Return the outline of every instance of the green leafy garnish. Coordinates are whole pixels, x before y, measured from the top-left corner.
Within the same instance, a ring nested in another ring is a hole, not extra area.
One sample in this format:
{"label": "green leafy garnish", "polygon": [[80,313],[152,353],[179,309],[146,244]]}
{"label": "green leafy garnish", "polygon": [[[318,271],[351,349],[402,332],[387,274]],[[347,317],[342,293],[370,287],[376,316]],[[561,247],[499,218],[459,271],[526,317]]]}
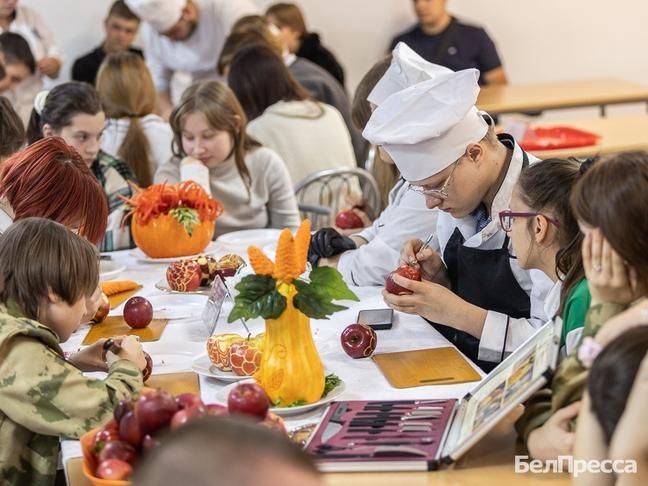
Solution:
{"label": "green leafy garnish", "polygon": [[261,275],[247,275],[234,287],[240,292],[235,298],[235,304],[228,318],[229,323],[242,319],[246,320],[261,317],[265,319],[276,319],[282,314],[286,307],[286,298],[277,291],[275,281],[272,277]]}
{"label": "green leafy garnish", "polygon": [[306,400],[300,399],[302,400],[297,400],[286,406],[285,408],[288,408],[302,406],[307,404]]}
{"label": "green leafy garnish", "polygon": [[169,210],[169,214],[172,216],[183,226],[187,234],[191,237],[192,235],[194,225],[199,223],[199,218],[198,213],[195,209],[184,207],[180,207]]}
{"label": "green leafy garnish", "polygon": [[341,383],[341,379],[337,375],[333,374],[330,374],[325,377],[325,381],[324,390],[322,396],[323,399],[326,396]]}
{"label": "green leafy garnish", "polygon": [[295,296],[293,302],[296,308],[309,317],[320,319],[327,319],[334,313],[338,311],[347,309],[347,307],[332,303],[333,300],[352,300],[359,301],[358,297],[350,290],[342,278],[341,274],[335,269],[331,267],[318,267],[311,272],[309,276],[309,283],[302,280],[296,280],[293,282],[298,292]]}

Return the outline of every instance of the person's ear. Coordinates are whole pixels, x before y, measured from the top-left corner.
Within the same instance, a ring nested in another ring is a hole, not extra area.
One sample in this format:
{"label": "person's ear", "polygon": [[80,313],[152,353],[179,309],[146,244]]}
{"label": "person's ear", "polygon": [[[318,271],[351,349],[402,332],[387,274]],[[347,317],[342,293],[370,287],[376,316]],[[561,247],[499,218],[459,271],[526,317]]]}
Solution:
{"label": "person's ear", "polygon": [[44,138],[53,137],[51,136],[56,136],[56,132],[54,130],[52,126],[47,123],[43,125],[42,130],[42,134]]}
{"label": "person's ear", "polygon": [[546,245],[549,235],[549,228],[550,224],[546,217],[542,215],[537,215],[534,219],[534,235],[535,243],[539,245]]}
{"label": "person's ear", "polygon": [[61,302],[62,302],[62,298],[51,290],[52,289],[48,289],[47,299],[49,304],[57,304]]}
{"label": "person's ear", "polygon": [[242,128],[242,120],[240,116],[238,115],[234,115],[233,120],[234,118],[234,126],[237,133],[240,133]]}
{"label": "person's ear", "polygon": [[467,149],[466,154],[467,158],[471,161],[476,163],[480,163],[483,157],[484,151],[483,147],[479,143],[470,145]]}

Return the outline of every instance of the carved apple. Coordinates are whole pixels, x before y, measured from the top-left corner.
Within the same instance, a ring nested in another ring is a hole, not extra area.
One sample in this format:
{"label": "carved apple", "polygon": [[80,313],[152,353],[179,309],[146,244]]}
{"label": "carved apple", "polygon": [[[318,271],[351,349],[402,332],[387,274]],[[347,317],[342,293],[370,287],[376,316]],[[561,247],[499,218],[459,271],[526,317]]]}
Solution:
{"label": "carved apple", "polygon": [[189,292],[197,290],[200,287],[202,274],[200,266],[195,260],[180,260],[170,264],[166,272],[166,276],[169,287],[173,290],[183,292]]}
{"label": "carved apple", "polygon": [[395,270],[389,273],[385,281],[385,289],[390,293],[400,295],[411,294],[412,292],[394,282],[393,277],[396,274],[411,280],[421,281],[421,276],[420,269],[418,266],[402,265]]}
{"label": "carved apple", "polygon": [[261,363],[262,352],[259,346],[252,340],[247,341],[236,342],[231,345],[229,355],[232,372],[240,376],[250,376],[257,372]]}
{"label": "carved apple", "polygon": [[240,342],[245,341],[243,337],[237,334],[229,333],[224,334],[218,334],[210,337],[207,342],[207,353],[212,363],[219,369],[223,371],[232,371],[229,354],[231,345],[236,342]]}

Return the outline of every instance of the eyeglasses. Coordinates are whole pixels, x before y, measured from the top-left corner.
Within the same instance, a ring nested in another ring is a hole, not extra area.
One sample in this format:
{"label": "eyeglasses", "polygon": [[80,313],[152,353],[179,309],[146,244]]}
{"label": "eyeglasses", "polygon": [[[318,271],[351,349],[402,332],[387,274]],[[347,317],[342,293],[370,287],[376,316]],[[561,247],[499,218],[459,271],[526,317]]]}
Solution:
{"label": "eyeglasses", "polygon": [[510,232],[516,217],[524,218],[528,218],[532,217],[541,216],[545,217],[550,223],[554,225],[558,228],[559,226],[559,222],[541,213],[535,212],[515,212],[508,210],[504,210],[499,213],[500,224],[502,228],[505,232]]}
{"label": "eyeglasses", "polygon": [[447,189],[450,183],[459,161],[458,159],[454,164],[454,166],[450,174],[443,184],[440,189],[427,189],[420,186],[414,186],[410,185],[408,189],[420,195],[433,197],[440,200],[444,200],[448,198]]}

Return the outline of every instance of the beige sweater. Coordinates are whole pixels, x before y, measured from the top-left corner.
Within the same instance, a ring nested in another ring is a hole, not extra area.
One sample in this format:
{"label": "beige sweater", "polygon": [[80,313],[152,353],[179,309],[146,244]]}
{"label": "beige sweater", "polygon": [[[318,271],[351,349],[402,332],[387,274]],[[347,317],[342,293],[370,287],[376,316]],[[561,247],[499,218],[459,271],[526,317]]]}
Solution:
{"label": "beige sweater", "polygon": [[[233,157],[209,170],[209,184],[212,195],[224,205],[224,213],[217,219],[215,236],[238,230],[264,228],[297,228],[300,222],[300,218],[288,171],[280,157],[273,151],[263,146],[249,152],[245,159],[252,180],[250,197],[243,181],[239,175]],[[158,183],[166,182],[171,183],[180,182],[180,158],[173,158],[158,169],[153,182]]]}

